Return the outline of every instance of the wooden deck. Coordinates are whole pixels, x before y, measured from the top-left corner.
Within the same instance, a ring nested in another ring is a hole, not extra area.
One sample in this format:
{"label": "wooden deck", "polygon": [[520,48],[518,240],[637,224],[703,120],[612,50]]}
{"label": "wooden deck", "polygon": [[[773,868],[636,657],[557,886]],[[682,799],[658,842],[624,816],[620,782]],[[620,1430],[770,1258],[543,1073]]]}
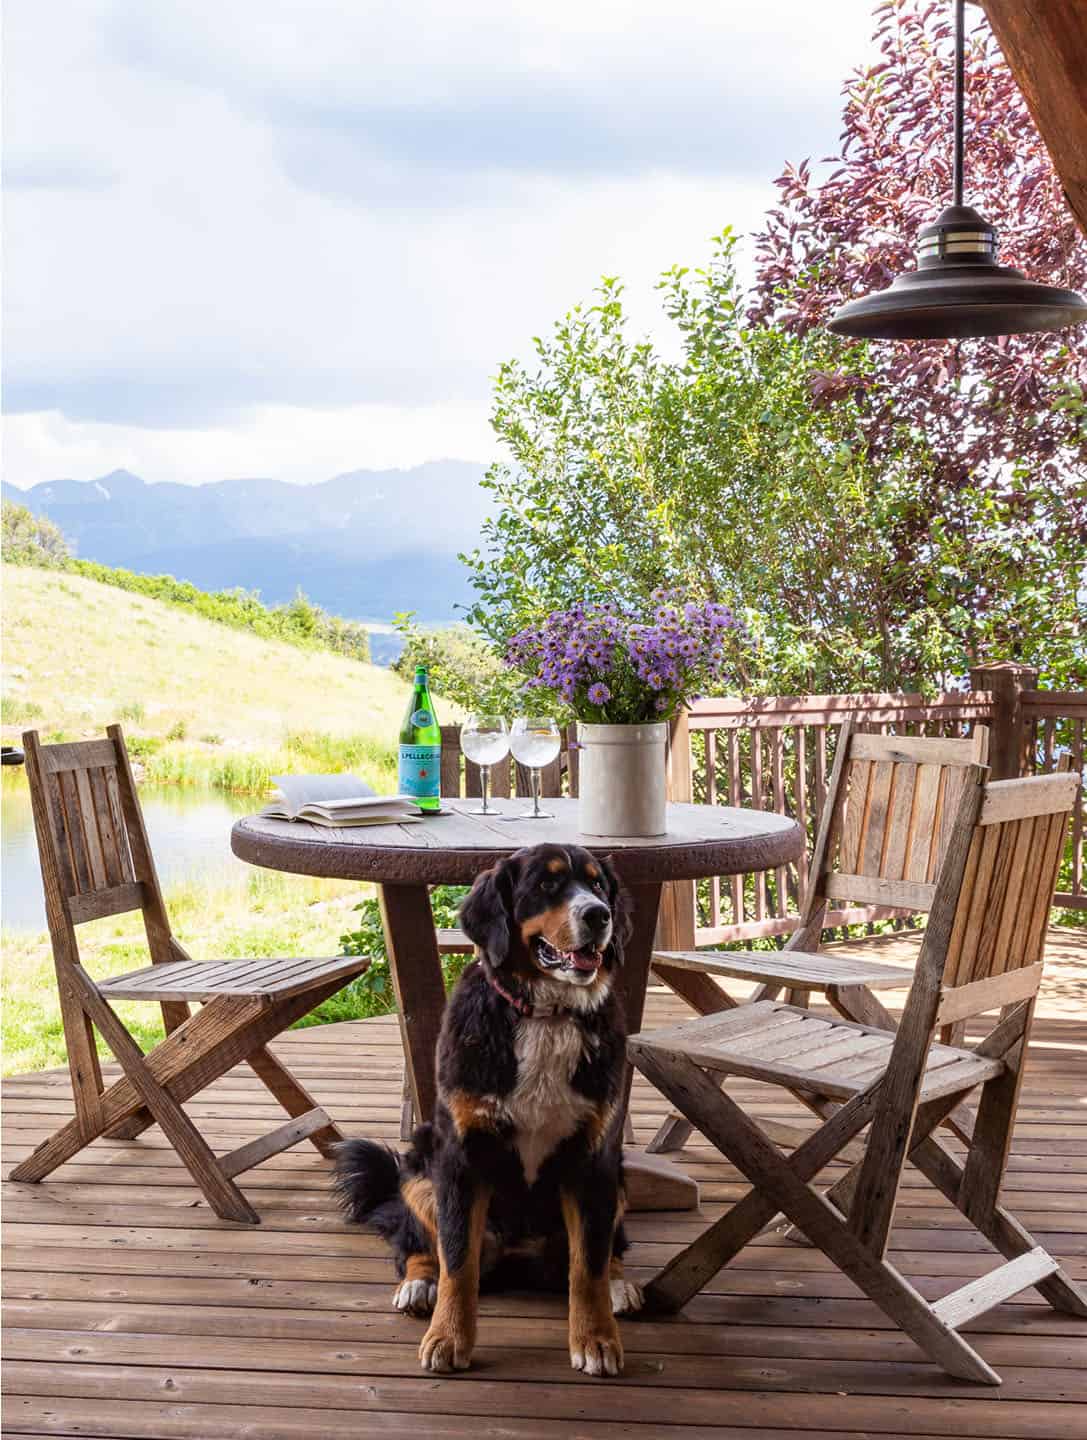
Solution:
{"label": "wooden deck", "polygon": [[[326,1164],[304,1145],[243,1177],[263,1220],[259,1228],[226,1225],[210,1214],[157,1130],[132,1143],[100,1141],[39,1187],[5,1184],[6,1436],[184,1437],[188,1440],[308,1440],[348,1436],[674,1440],[940,1436],[1070,1440],[1087,1435],[1087,1324],[1056,1315],[1031,1292],[975,1323],[979,1348],[1004,1377],[999,1391],[947,1380],[816,1252],[767,1238],[749,1248],[675,1321],[623,1322],[627,1369],[617,1381],[584,1378],[568,1368],[562,1299],[515,1294],[484,1298],[476,1364],[464,1377],[424,1376],[415,1357],[421,1324],[390,1311],[392,1266],[378,1238],[342,1224],[329,1197]],[[1081,1278],[1087,1277],[1087,933],[1055,932],[1005,1196],[1023,1220]],[[391,1019],[295,1031],[274,1046],[349,1132],[394,1139],[400,1106],[401,1062],[396,1022]],[[911,1171],[892,1246],[894,1258],[924,1293],[935,1297],[983,1272],[995,1258],[954,1212]],[[8,1168],[70,1112],[66,1071],[10,1079],[4,1086],[3,1160]],[[219,1150],[235,1145],[275,1119],[267,1093],[248,1073],[234,1072],[188,1106]],[[631,1217],[633,1272],[646,1277],[706,1221],[696,1215],[645,1214]],[[687,1146],[682,1162],[702,1183],[705,1216],[713,1216],[742,1192],[736,1174],[700,1141]],[[648,1140],[664,1113],[662,1098],[638,1082],[633,1111],[639,1141]],[[758,1112],[787,1119],[799,1114],[788,1100],[748,1083],[736,1091]],[[663,1024],[683,1014],[678,1001],[654,992],[649,1018]]]}

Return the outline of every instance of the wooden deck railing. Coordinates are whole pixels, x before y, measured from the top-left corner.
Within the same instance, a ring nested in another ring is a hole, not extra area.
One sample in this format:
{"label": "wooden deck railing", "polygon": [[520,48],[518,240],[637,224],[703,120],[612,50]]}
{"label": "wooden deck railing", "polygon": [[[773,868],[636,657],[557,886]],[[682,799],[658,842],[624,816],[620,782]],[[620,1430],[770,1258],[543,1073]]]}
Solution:
{"label": "wooden deck railing", "polygon": [[[1087,721],[1087,692],[1064,692],[1024,689],[1020,695],[1027,738],[1028,763],[1023,767],[1025,773],[1048,773],[1054,769],[1061,752],[1070,752],[1072,769],[1082,774],[1087,756],[1085,749],[1085,725]],[[1058,906],[1087,910],[1087,875],[1085,871],[1085,807],[1084,792],[1081,786],[1073,813],[1066,853],[1055,901]]]}
{"label": "wooden deck railing", "polygon": [[[839,727],[851,715],[864,727],[886,733],[964,737],[980,722],[990,726],[990,761],[996,778],[1054,768],[1061,750],[1070,750],[1073,768],[1083,769],[1087,694],[1036,690],[1037,672],[1026,666],[1002,665],[974,669],[971,689],[928,697],[908,693],[773,697],[744,700],[706,698],[696,702],[678,724],[673,737],[672,798],[779,811],[794,816],[806,828],[810,848],[820,818]],[[764,873],[674,886],[662,913],[662,942],[669,948],[685,948],[787,935],[795,928],[806,876],[804,863]],[[1084,806],[1081,792],[1073,820],[1057,905],[1087,909],[1087,878],[1084,873]],[[831,910],[827,922],[833,926],[862,923],[906,913],[871,907]]]}

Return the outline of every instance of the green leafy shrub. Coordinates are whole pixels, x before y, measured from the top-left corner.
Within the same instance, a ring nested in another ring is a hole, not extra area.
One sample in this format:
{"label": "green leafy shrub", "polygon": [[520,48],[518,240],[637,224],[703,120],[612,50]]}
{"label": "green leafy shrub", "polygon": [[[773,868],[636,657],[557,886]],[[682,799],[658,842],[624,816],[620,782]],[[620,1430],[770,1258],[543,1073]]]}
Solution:
{"label": "green leafy shrub", "polygon": [[[576,307],[536,341],[533,361],[503,363],[495,383],[492,424],[504,454],[483,480],[492,502],[480,549],[468,558],[477,599],[467,619],[502,651],[512,634],[576,603],[612,601],[638,608],[659,585],[729,605],[748,621],[753,639],[739,683],[748,694],[948,689],[978,654],[1028,658],[1069,689],[1083,686],[1083,509],[1087,479],[1081,462],[1064,488],[1051,483],[1047,464],[1001,460],[999,485],[982,484],[918,424],[903,422],[875,346],[846,345],[819,325],[797,334],[780,325],[750,323],[735,266],[735,237],[725,231],[704,269],[673,268],[659,282],[663,309],[675,332],[674,354],[633,333],[619,280],[605,280],[593,304]],[[1002,413],[981,407],[958,429],[1001,432]],[[952,381],[914,385],[920,406]],[[1048,362],[1056,375],[1069,368],[1058,350]],[[878,410],[879,445],[871,438]]]}
{"label": "green leafy shrub", "polygon": [[[306,1024],[325,1023],[330,1019],[353,1018],[384,1014],[396,1009],[378,901],[370,897],[355,907],[360,916],[358,927],[340,936],[342,954],[368,956],[372,960],[369,969],[331,1000],[306,1017]],[[460,904],[468,887],[443,885],[432,888],[430,896],[435,925],[439,928],[455,928]],[[448,992],[471,960],[471,955],[448,955],[442,957],[443,977]],[[325,1013],[330,1005],[337,1013]]]}
{"label": "green leafy shrub", "polygon": [[180,581],[169,575],[146,575],[85,560],[70,560],[65,568],[84,577],[192,610],[205,618],[272,639],[283,640],[305,648],[330,650],[362,662],[370,661],[369,637],[365,626],[327,613],[299,592],[288,605],[266,606],[256,594],[240,588],[221,591],[203,591],[186,581]]}
{"label": "green leafy shrub", "polygon": [[50,568],[63,566],[70,557],[69,545],[59,528],[49,520],[35,515],[27,508],[5,500],[0,507],[0,541],[3,557],[9,563],[26,564]]}
{"label": "green leafy shrub", "polygon": [[131,757],[145,763],[157,756],[165,742],[161,736],[125,735],[125,741],[126,747]]}
{"label": "green leafy shrub", "polygon": [[447,697],[467,711],[512,714],[520,708],[521,679],[504,665],[495,647],[480,635],[465,625],[423,628],[415,621],[414,612],[398,612],[394,619],[394,628],[404,641],[404,649],[391,668],[410,684],[416,665],[426,665],[431,688],[435,693]]}

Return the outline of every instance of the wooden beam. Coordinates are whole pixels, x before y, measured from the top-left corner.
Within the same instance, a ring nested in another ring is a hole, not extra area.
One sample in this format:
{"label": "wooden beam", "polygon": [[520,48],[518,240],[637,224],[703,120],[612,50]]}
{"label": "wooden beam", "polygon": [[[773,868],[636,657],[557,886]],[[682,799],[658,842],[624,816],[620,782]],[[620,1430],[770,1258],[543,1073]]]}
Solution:
{"label": "wooden beam", "polygon": [[1058,173],[1068,204],[1082,232],[1087,236],[1087,11],[1082,0],[981,0],[993,30]]}

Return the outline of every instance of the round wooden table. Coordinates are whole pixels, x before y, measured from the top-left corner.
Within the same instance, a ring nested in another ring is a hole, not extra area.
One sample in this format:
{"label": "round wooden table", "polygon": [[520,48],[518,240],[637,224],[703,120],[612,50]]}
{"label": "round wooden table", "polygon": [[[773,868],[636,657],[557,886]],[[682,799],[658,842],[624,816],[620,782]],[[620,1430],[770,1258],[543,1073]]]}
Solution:
{"label": "round wooden table", "polygon": [[[494,800],[495,818],[466,813],[479,802],[454,798],[445,802],[449,812],[412,824],[333,829],[312,824],[247,817],[234,824],[231,837],[232,852],[249,863],[280,871],[376,883],[378,892],[415,1116],[429,1119],[435,1104],[435,1048],[445,1000],[439,951],[427,889],[433,884],[470,884],[479,873],[520,848],[542,843],[577,844],[608,857],[631,895],[634,925],[618,984],[631,1034],[640,1029],[663,885],[668,881],[692,880],[764,870],[787,864],[801,856],[805,836],[796,821],[777,814],[718,806],[668,805],[668,833],[658,837],[629,838],[585,837],[578,832],[576,799],[549,799],[544,803],[555,818],[536,821],[520,818],[525,799]],[[689,976],[692,984],[706,978],[677,970],[674,978]]]}

